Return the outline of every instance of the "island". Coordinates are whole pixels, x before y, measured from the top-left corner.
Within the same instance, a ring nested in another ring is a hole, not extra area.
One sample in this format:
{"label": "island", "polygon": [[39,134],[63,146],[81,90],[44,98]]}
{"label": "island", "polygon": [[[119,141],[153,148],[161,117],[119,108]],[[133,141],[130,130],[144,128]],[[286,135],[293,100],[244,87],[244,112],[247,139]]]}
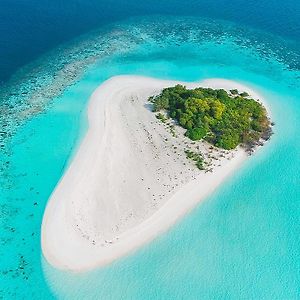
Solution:
{"label": "island", "polygon": [[269,113],[261,102],[263,98],[251,89],[237,82],[221,79],[212,79],[191,83],[125,75],[113,77],[100,85],[92,95],[88,105],[88,115],[89,127],[75,155],[49,199],[42,222],[41,243],[43,255],[50,264],[59,269],[81,272],[105,265],[135,250],[161,234],[209,195],[226,179],[238,169],[247,158],[249,153],[269,139],[272,131]]}

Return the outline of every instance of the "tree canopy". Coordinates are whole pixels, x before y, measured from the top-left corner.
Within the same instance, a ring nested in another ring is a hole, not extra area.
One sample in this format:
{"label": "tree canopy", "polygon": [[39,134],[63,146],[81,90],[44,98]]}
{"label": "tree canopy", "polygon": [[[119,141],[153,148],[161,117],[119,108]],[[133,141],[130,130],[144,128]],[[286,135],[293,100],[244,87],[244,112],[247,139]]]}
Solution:
{"label": "tree canopy", "polygon": [[153,104],[153,110],[157,112],[165,110],[170,117],[178,122],[179,125],[186,129],[186,136],[193,140],[197,140],[204,139],[217,147],[227,149],[233,149],[240,144],[249,146],[258,142],[260,138],[264,137],[266,132],[270,132],[270,123],[265,109],[260,103],[253,99],[245,92],[239,94],[237,90],[233,90],[229,93],[222,89],[201,88],[189,89],[182,85],[176,85],[176,86],[163,89],[160,94],[149,99]]}

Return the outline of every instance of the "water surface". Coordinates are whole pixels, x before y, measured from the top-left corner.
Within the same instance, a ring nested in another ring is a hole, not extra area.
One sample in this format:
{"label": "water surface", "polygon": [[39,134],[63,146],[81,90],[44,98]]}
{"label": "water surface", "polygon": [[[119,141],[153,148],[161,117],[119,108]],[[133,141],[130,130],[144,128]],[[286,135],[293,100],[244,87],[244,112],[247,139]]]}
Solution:
{"label": "water surface", "polygon": [[[59,298],[64,299],[286,299],[299,299],[300,275],[299,207],[300,191],[299,185],[300,143],[297,133],[300,123],[299,57],[300,51],[297,42],[233,23],[216,20],[185,17],[161,17],[136,18],[112,25],[77,39],[33,63],[16,78],[16,82],[22,82],[17,90],[7,87],[5,101],[5,114],[1,118],[7,133],[2,142],[0,203],[1,207],[1,228],[0,267],[2,280],[0,294],[5,299],[22,298],[43,299]],[[86,129],[86,106],[90,95],[99,84],[111,76],[119,74],[133,74],[180,80],[191,81],[214,77],[236,80],[256,89],[264,96],[271,110],[272,118],[276,124],[271,142],[261,149],[231,178],[202,204],[184,218],[168,232],[129,256],[117,261],[110,266],[84,274],[71,274],[52,269],[42,258],[40,247],[40,226],[44,209],[51,192],[67,166]]]}

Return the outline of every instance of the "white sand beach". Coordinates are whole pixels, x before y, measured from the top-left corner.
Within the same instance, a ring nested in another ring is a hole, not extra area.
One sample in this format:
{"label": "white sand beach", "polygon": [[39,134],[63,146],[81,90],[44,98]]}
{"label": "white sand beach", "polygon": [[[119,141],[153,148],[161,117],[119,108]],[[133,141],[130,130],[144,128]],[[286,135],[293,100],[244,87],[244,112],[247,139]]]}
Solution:
{"label": "white sand beach", "polygon": [[[175,135],[168,126],[156,118],[148,101],[149,96],[158,94],[163,87],[173,86],[179,82],[135,76],[116,76],[103,83],[92,95],[88,107],[89,128],[74,158],[50,198],[43,217],[41,240],[43,254],[47,261],[56,268],[75,271],[86,271],[109,263],[127,254],[153,239],[168,228],[205,198],[236,170],[247,157],[244,150],[227,151],[214,148],[204,142],[195,144],[183,135],[184,130],[175,125]],[[190,88],[197,86],[230,89],[236,88],[242,91],[246,91],[255,99],[261,99],[254,91],[236,82],[220,79],[211,79],[194,83],[181,83]],[[191,160],[186,159],[185,148],[193,149],[198,146],[208,163],[207,171],[200,171]]]}

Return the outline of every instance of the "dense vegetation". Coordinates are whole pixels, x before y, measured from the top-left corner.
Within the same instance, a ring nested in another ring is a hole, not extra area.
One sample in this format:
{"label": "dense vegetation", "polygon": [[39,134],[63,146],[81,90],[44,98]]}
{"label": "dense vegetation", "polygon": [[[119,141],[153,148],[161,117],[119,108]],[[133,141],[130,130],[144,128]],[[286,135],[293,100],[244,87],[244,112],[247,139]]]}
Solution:
{"label": "dense vegetation", "polygon": [[[272,132],[265,108],[258,102],[250,98],[247,93],[240,93],[236,90],[232,90],[228,93],[222,89],[201,88],[189,89],[181,85],[177,85],[173,87],[166,88],[158,95],[149,99],[153,104],[153,109],[155,112],[166,111],[168,116],[177,121],[177,123],[186,129],[186,136],[193,140],[198,140],[203,139],[218,147],[226,149],[233,149],[240,144],[245,146],[250,149],[259,142],[260,139],[268,140]],[[160,112],[158,118],[162,120],[163,116]]]}

